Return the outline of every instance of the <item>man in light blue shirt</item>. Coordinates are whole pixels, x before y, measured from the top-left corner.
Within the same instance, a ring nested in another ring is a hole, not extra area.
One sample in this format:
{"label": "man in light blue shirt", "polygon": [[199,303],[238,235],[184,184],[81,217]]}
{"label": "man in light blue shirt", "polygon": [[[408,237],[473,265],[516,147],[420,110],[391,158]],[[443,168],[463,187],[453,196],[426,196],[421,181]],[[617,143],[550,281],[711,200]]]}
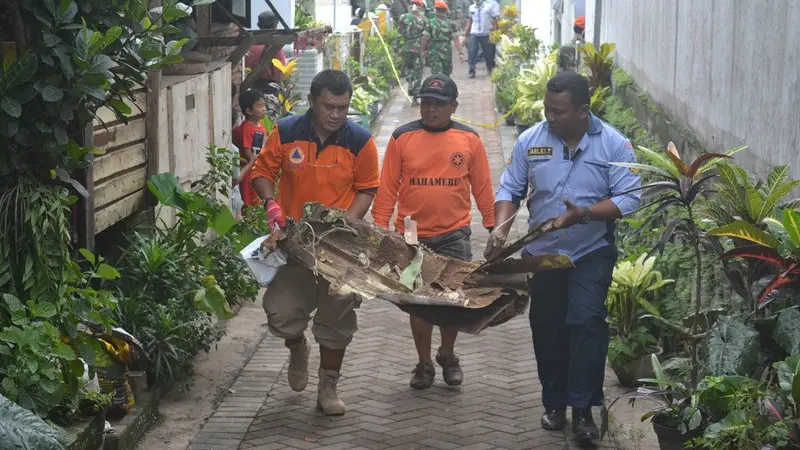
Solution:
{"label": "man in light blue shirt", "polygon": [[545,412],[541,420],[542,428],[549,430],[562,430],[566,423],[566,406],[572,407],[572,428],[579,440],[599,439],[599,432],[592,418],[591,407],[601,405],[604,374],[609,338],[605,302],[617,256],[614,233],[616,220],[640,206],[640,176],[629,169],[613,165],[612,162],[635,162],[635,154],[629,140],[616,130],[593,115],[589,109],[590,97],[588,81],[584,76],[570,71],[560,73],[549,81],[544,101],[546,120],[523,133],[516,142],[510,163],[505,169],[496,193],[495,213],[497,226],[490,237],[486,252],[487,260],[505,242],[512,216],[525,197],[530,214],[529,226],[534,227],[551,217],[556,217],[551,230],[523,250],[523,256],[556,253],[569,255],[576,268],[544,272],[529,281],[529,293],[531,298],[530,319]]}
{"label": "man in light blue shirt", "polygon": [[489,41],[489,35],[492,30],[498,28],[498,19],[500,15],[500,5],[494,0],[476,0],[474,4],[469,7],[469,18],[467,24],[465,35],[468,41],[468,53],[469,75],[471,79],[475,77],[479,46],[483,51],[484,58],[486,62],[488,71],[490,74],[495,66],[495,45]]}

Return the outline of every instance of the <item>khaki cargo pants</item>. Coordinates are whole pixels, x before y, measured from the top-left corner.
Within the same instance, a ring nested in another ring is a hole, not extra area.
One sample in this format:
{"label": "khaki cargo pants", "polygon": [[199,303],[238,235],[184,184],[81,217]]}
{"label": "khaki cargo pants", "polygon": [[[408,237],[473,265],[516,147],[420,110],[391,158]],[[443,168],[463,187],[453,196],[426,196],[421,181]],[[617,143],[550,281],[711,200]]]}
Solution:
{"label": "khaki cargo pants", "polygon": [[361,304],[361,296],[356,294],[332,295],[328,292],[330,283],[321,277],[316,277],[310,269],[290,259],[285,266],[281,267],[267,289],[262,300],[262,306],[267,315],[269,329],[272,334],[282,339],[292,339],[302,336],[314,311],[312,333],[317,343],[324,347],[336,350],[344,350],[351,341],[358,328],[356,310]]}

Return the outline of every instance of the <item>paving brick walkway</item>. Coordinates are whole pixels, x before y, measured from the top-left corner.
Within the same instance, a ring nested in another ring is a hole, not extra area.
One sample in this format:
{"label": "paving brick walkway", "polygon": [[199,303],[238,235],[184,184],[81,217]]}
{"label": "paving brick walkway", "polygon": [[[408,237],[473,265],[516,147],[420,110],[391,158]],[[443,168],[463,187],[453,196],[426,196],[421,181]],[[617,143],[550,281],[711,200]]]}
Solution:
{"label": "paving brick walkway", "polygon": [[[329,418],[315,410],[318,357],[316,346],[311,358],[311,378],[306,392],[294,393],[288,386],[285,372],[288,353],[279,339],[269,335],[264,337],[257,351],[210,419],[190,446],[191,450],[276,449],[565,449],[577,447],[569,432],[547,432],[540,429],[538,420],[543,412],[527,316],[521,316],[499,327],[486,330],[479,336],[461,335],[456,346],[466,379],[460,388],[449,388],[442,381],[439,367],[435,386],[423,391],[414,391],[408,383],[417,360],[406,314],[387,302],[368,299],[359,310],[359,330],[346,355],[338,390],[349,411],[343,417]],[[477,79],[467,80],[465,66],[456,66],[455,78],[461,93],[458,115],[474,122],[489,123],[496,121],[491,87],[484,69],[479,67]],[[514,141],[511,128],[502,125],[494,129],[477,128],[487,148],[495,186]],[[376,137],[381,153],[395,127],[419,117],[419,111],[398,96],[389,108]],[[476,257],[482,254],[488,234],[481,226],[480,214],[475,210],[473,222],[473,246]],[[525,232],[525,213],[515,223],[514,235]],[[436,336],[433,348],[439,347]]]}

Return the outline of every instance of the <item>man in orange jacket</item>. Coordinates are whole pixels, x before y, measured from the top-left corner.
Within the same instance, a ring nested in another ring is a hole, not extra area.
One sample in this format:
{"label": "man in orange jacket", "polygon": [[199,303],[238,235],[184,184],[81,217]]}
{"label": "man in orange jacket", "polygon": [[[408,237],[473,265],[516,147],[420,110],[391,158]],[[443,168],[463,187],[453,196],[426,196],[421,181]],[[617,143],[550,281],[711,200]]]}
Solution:
{"label": "man in orange jacket", "polygon": [[[305,114],[292,116],[280,120],[270,134],[252,169],[251,180],[256,192],[264,202],[269,225],[274,228],[286,226],[284,213],[297,220],[301,219],[306,202],[319,202],[329,207],[345,209],[354,217],[363,218],[369,209],[379,184],[378,155],[374,139],[370,132],[347,118],[353,88],[346,74],[340,71],[325,70],[313,77],[308,98],[310,109]],[[330,284],[302,264],[291,261],[280,269],[264,294],[262,306],[267,315],[269,329],[272,334],[283,339],[291,354],[286,377],[293,391],[304,391],[308,382],[308,361],[310,349],[304,333],[314,310],[312,332],[320,348],[320,360],[317,405],[327,416],[345,414],[345,404],[338,396],[336,389],[346,348],[357,330],[357,316],[355,310],[360,304],[360,295],[329,293]],[[280,173],[278,194],[275,200],[275,186]]]}
{"label": "man in orange jacket", "polygon": [[[458,90],[455,82],[446,75],[438,74],[429,77],[425,80],[417,97],[421,98],[421,119],[404,125],[397,129],[390,139],[383,162],[380,184],[372,212],[375,224],[388,229],[390,219],[397,203],[398,211],[395,228],[400,232],[404,232],[404,217],[410,217],[417,222],[420,242],[438,254],[468,261],[472,259],[471,242],[471,193],[475,198],[483,219],[483,226],[491,231],[495,224],[493,205],[494,197],[488,160],[484,146],[477,133],[466,125],[450,120],[457,107]],[[425,389],[432,385],[436,372],[431,359],[432,325],[416,317],[411,316],[411,327],[419,359],[410,384],[414,389]],[[461,385],[463,374],[454,351],[457,329],[441,328],[442,344],[435,359],[442,368],[444,381],[450,386]]]}

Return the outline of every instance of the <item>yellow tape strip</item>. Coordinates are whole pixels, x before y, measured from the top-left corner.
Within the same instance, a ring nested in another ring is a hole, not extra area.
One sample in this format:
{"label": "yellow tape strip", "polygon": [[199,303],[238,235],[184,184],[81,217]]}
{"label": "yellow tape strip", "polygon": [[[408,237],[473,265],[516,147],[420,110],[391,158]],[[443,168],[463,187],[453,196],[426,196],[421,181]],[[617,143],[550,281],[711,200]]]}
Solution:
{"label": "yellow tape strip", "polygon": [[[403,82],[400,78],[390,51],[382,35],[381,35],[379,27],[375,24],[372,18],[367,14],[373,30],[375,31],[380,41],[389,60],[395,78],[401,91],[410,104],[413,101],[406,90],[403,86]],[[480,123],[468,120],[454,115],[451,119],[473,126],[490,129],[497,127],[504,122],[507,117],[515,111],[512,107],[512,110],[503,115],[495,123]]]}

